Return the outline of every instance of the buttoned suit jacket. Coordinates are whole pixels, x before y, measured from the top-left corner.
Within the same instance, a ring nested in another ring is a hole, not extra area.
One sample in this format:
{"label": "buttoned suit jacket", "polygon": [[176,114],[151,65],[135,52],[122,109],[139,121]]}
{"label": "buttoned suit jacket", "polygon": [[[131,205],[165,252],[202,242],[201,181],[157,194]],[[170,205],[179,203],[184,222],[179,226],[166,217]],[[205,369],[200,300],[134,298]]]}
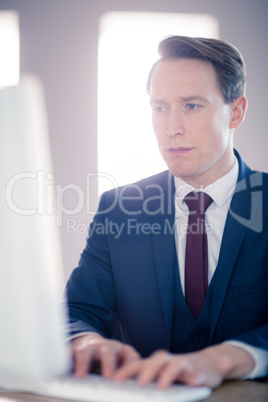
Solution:
{"label": "buttoned suit jacket", "polygon": [[[118,188],[105,193],[100,200],[99,208],[90,227],[86,246],[81,256],[78,267],[73,272],[67,284],[67,296],[70,319],[71,334],[87,331],[97,332],[106,337],[112,337],[115,322],[119,321],[123,340],[137,349],[144,357],[159,349],[170,350],[172,339],[174,300],[174,263],[176,256],[174,229],[175,212],[174,201],[175,194],[174,177],[167,171],[131,185]],[[226,340],[239,340],[257,347],[268,349],[268,174],[252,171],[242,160],[236,151],[239,164],[239,173],[237,185],[233,195],[225,225],[217,267],[210,284],[211,290],[211,311],[208,340],[208,345],[216,344]]]}

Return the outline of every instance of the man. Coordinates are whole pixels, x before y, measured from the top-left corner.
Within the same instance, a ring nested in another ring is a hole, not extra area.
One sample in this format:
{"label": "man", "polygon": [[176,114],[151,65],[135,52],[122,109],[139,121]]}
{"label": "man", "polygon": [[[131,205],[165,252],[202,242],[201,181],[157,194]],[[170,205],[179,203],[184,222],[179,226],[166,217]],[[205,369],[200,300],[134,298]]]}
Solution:
{"label": "man", "polygon": [[[67,293],[72,331],[75,375],[82,377],[98,362],[104,376],[121,380],[133,376],[143,385],[157,379],[159,387],[166,387],[176,380],[187,384],[216,386],[226,379],[253,378],[264,376],[268,373],[268,236],[267,196],[268,182],[267,175],[251,171],[233,148],[234,130],[243,122],[247,107],[245,95],[245,68],[242,56],[234,47],[225,42],[211,39],[172,36],[163,40],[159,47],[160,58],[152,68],[148,80],[153,126],[161,153],[170,170],[134,184],[116,189],[103,195],[78,267],[72,274],[67,286]],[[206,210],[191,210],[190,202],[200,196],[209,200]],[[112,340],[114,325],[118,319],[123,342]],[[202,244],[191,249],[191,241]]]}

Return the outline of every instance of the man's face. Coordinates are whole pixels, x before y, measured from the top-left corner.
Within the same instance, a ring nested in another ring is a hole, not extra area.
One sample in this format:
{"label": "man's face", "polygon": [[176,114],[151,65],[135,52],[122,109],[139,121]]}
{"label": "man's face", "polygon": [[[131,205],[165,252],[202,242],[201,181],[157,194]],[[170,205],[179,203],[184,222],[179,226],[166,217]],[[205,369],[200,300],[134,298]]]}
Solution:
{"label": "man's face", "polygon": [[225,104],[214,69],[210,63],[204,61],[188,59],[161,60],[153,72],[151,83],[150,98],[153,126],[161,153],[168,166],[170,172],[196,187],[205,187],[229,171],[234,161],[232,138],[232,132],[230,126],[232,111],[231,105]]}

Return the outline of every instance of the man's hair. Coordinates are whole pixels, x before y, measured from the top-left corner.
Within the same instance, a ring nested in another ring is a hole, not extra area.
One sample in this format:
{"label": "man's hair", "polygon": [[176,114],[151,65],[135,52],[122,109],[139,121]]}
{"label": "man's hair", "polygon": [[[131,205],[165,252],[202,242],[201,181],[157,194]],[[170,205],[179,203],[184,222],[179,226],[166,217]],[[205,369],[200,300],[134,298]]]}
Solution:
{"label": "man's hair", "polygon": [[170,36],[163,39],[159,44],[158,51],[160,58],[152,67],[148,77],[146,89],[148,93],[150,92],[151,80],[155,68],[161,60],[178,59],[184,58],[189,59],[194,59],[206,61],[212,64],[216,73],[220,88],[227,105],[239,97],[245,95],[245,90],[246,84],[245,80],[246,74],[246,70],[243,57],[237,48],[230,44],[222,40],[203,38],[194,38],[183,36]]}

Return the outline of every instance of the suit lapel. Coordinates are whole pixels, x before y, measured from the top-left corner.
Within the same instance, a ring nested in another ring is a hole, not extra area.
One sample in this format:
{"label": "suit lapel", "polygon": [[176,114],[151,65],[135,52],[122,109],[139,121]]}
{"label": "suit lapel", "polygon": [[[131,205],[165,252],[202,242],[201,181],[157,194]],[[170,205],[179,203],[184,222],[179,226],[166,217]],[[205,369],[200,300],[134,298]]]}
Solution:
{"label": "suit lapel", "polygon": [[173,324],[174,292],[174,266],[176,255],[174,233],[175,212],[174,199],[175,190],[174,189],[174,179],[168,171],[167,178],[161,185],[163,189],[164,205],[164,213],[159,214],[157,216],[152,216],[152,223],[157,222],[161,228],[161,235],[156,235],[152,236],[152,245],[154,264],[158,282],[160,298],[161,299],[167,333],[168,334],[166,347],[169,348],[171,340]]}
{"label": "suit lapel", "polygon": [[239,174],[237,186],[233,195],[226,221],[225,229],[223,235],[220,253],[217,267],[211,283],[212,289],[211,323],[210,332],[210,340],[212,339],[221,311],[236,259],[248,229],[248,225],[245,223],[249,222],[252,216],[250,216],[251,208],[251,195],[249,183],[249,175],[251,171],[243,162],[237,153],[239,164]]}

